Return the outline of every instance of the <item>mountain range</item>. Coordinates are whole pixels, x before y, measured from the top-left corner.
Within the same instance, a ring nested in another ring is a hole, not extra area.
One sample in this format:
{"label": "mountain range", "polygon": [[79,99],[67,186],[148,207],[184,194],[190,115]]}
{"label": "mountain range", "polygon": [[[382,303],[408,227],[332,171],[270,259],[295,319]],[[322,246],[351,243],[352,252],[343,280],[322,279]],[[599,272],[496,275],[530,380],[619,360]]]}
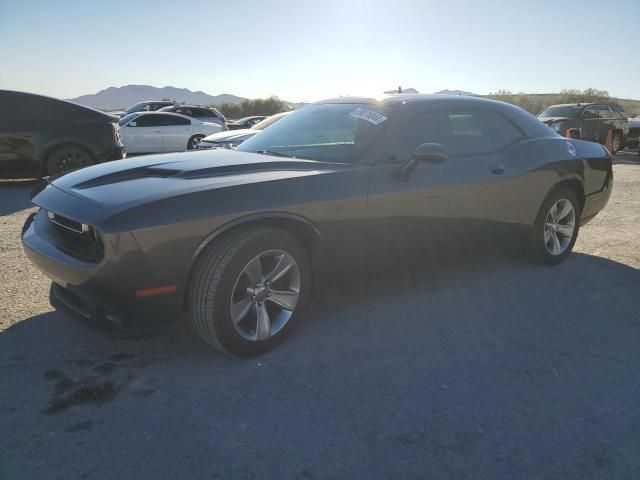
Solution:
{"label": "mountain range", "polygon": [[83,95],[69,100],[73,102],[92,107],[107,110],[123,109],[140,101],[168,99],[181,103],[205,105],[228,103],[237,104],[242,103],[246,98],[230,94],[210,95],[201,91],[192,91],[188,89],[168,86],[162,88],[146,85],[128,85],[121,87],[110,87],[93,94]]}
{"label": "mountain range", "polygon": [[[115,110],[124,109],[138,102],[146,100],[158,100],[167,99],[182,103],[200,105],[219,105],[224,103],[239,104],[248,98],[229,94],[211,95],[201,91],[194,91],[184,88],[178,88],[170,86],[158,87],[147,85],[128,85],[120,87],[110,87],[93,94],[83,95],[69,100],[76,103],[105,110]],[[473,93],[456,90],[444,90],[436,93],[441,94],[464,95],[474,95]],[[294,109],[307,104],[307,103],[284,102]],[[402,89],[404,93],[419,93],[415,88]],[[383,92],[389,94],[396,93],[397,89]]]}

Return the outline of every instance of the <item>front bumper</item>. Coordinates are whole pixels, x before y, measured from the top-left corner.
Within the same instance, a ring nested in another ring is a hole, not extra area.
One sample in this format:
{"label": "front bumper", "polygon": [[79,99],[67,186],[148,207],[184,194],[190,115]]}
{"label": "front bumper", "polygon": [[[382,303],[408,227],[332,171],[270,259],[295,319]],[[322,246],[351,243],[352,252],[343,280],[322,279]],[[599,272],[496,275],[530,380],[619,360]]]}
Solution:
{"label": "front bumper", "polygon": [[600,191],[586,196],[581,216],[580,222],[581,226],[585,225],[596,216],[599,212],[605,208],[610,198],[613,187],[613,175],[612,172],[607,176],[603,189]]}
{"label": "front bumper", "polygon": [[116,142],[112,147],[105,150],[99,151],[95,153],[99,163],[123,159],[126,159],[126,153],[124,145],[120,142]]}
{"label": "front bumper", "polygon": [[[165,285],[173,279],[158,277],[148,265],[131,234],[121,234],[106,241],[104,257],[96,262],[83,259],[69,252],[59,240],[59,233],[49,221],[43,208],[29,217],[23,228],[22,239],[25,254],[39,269],[53,281],[50,297],[52,306],[74,316],[97,323],[135,332],[152,330],[175,321],[180,317],[183,294],[182,288],[164,295],[145,297],[136,296],[136,290]],[[118,252],[113,251],[112,242],[118,243]]]}

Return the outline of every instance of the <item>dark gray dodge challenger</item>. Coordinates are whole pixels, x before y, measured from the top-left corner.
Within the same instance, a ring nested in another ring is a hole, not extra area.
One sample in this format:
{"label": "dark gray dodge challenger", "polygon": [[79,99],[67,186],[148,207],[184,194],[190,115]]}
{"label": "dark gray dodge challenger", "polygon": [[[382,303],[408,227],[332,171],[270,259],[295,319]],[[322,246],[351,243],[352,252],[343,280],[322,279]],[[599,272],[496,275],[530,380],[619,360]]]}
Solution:
{"label": "dark gray dodge challenger", "polygon": [[500,241],[522,242],[533,261],[554,265],[569,256],[580,228],[607,204],[613,185],[611,154],[600,144],[563,138],[528,113],[512,105],[471,97],[399,95],[383,99],[343,98],[319,102],[295,112],[233,150],[221,150],[160,155],[98,165],[73,172],[50,182],[32,201],[40,208],[23,226],[23,243],[27,256],[52,279],[51,304],[74,315],[129,329],[147,329],[184,317],[196,333],[209,344],[239,356],[257,355],[274,347],[292,331],[306,302],[337,272],[369,271],[372,265],[419,260],[420,254],[457,241],[463,246],[489,247]]}

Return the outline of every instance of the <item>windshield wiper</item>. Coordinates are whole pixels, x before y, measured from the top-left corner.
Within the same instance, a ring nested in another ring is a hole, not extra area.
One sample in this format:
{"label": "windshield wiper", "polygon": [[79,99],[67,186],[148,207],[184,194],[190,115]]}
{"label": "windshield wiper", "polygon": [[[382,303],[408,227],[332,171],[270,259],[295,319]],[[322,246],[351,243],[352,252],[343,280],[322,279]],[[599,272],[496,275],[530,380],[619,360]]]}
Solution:
{"label": "windshield wiper", "polygon": [[254,153],[283,157],[290,158],[296,158],[295,156],[287,154],[281,152],[277,152],[269,150],[259,150]]}

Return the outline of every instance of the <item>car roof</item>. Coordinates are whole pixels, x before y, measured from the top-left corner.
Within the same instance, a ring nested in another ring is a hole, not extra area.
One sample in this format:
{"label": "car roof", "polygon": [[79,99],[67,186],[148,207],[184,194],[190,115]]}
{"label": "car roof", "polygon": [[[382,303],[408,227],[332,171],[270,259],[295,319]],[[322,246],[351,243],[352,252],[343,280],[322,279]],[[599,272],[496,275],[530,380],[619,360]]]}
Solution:
{"label": "car roof", "polygon": [[397,105],[426,103],[441,104],[456,104],[460,103],[477,105],[479,104],[488,105],[486,104],[505,103],[477,96],[465,95],[431,94],[391,94],[382,96],[378,98],[366,97],[341,97],[324,100],[316,103],[320,104],[327,103],[354,103],[377,104],[383,106],[393,106]]}
{"label": "car roof", "polygon": [[6,94],[20,96],[26,96],[39,98],[45,100],[58,102],[74,106],[75,107],[88,110],[106,117],[109,117],[113,122],[117,121],[117,117],[101,110],[91,107],[70,101],[44,95],[27,92],[10,90],[0,89],[0,94]]}
{"label": "car roof", "polygon": [[342,97],[316,102],[316,104],[361,104],[394,109],[402,107],[411,110],[418,111],[427,106],[437,109],[462,109],[473,108],[488,109],[499,112],[511,119],[531,137],[544,136],[549,135],[549,128],[535,117],[519,107],[509,103],[477,96],[465,95],[431,94],[393,94],[383,96],[379,98],[357,97]]}
{"label": "car roof", "polygon": [[195,118],[185,115],[179,113],[162,111],[152,111],[148,112],[133,112],[129,115],[145,116],[150,115],[159,115],[174,116],[184,118],[191,120],[199,120]]}
{"label": "car roof", "polygon": [[210,107],[199,105],[189,105],[184,104],[180,105],[174,105],[173,108],[196,108],[211,109]]}

